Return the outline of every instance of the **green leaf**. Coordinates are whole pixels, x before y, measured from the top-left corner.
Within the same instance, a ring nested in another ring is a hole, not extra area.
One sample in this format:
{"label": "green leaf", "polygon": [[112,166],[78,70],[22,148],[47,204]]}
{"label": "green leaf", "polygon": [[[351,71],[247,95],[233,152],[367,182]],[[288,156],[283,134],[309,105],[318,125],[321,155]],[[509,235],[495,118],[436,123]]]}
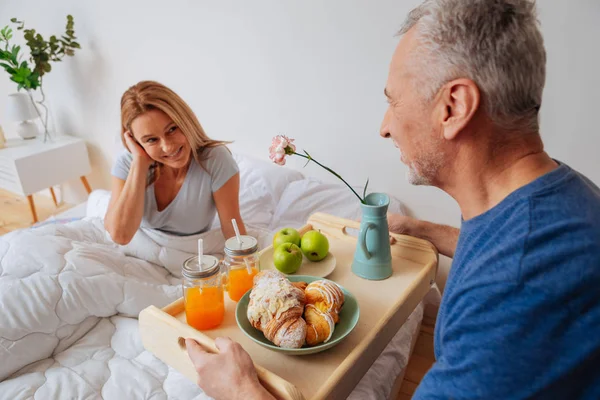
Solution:
{"label": "green leaf", "polygon": [[79,49],[81,48],[79,43],[77,42],[71,42],[71,47]]}
{"label": "green leaf", "polygon": [[51,71],[52,68],[51,65],[52,64],[46,63],[44,64],[43,65],[43,69],[46,73]]}
{"label": "green leaf", "polygon": [[309,153],[305,150],[303,148],[303,152],[306,154],[307,158],[308,156],[306,164],[302,167],[304,168],[309,164],[312,159],[312,158]]}
{"label": "green leaf", "polygon": [[12,67],[9,65],[5,63],[0,63],[0,66],[4,68],[8,74],[12,75],[16,74],[16,70]]}
{"label": "green leaf", "polygon": [[17,73],[19,76],[28,77],[30,76],[32,72],[31,71],[29,68],[18,68],[17,71]]}
{"label": "green leaf", "polygon": [[16,59],[20,50],[20,46],[14,46],[13,44],[12,51],[12,56]]}
{"label": "green leaf", "polygon": [[369,179],[367,179],[363,192],[363,202],[365,198],[366,197],[366,193],[369,182]]}
{"label": "green leaf", "polygon": [[16,18],[12,18],[11,21],[12,23],[17,24],[18,24],[17,29],[18,30],[23,30],[24,28],[24,22],[22,21],[17,20]]}
{"label": "green leaf", "polygon": [[11,61],[13,65],[18,65],[18,60],[16,56],[13,52],[9,52],[11,53],[7,53],[8,57]]}

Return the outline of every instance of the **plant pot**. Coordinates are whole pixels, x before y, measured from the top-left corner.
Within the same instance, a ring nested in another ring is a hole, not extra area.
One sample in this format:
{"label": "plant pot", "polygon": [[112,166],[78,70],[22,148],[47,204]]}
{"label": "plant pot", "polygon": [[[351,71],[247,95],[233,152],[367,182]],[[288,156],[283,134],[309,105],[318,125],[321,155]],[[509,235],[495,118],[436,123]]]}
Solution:
{"label": "plant pot", "polygon": [[39,130],[37,124],[31,121],[23,121],[17,125],[16,133],[24,140],[28,140],[36,138],[39,134]]}
{"label": "plant pot", "polygon": [[33,121],[38,118],[39,114],[32,99],[28,93],[19,92],[17,93],[13,93],[8,96],[8,101],[6,113],[8,119],[16,122],[16,133],[23,139],[32,139],[38,136],[39,132],[38,125]]}

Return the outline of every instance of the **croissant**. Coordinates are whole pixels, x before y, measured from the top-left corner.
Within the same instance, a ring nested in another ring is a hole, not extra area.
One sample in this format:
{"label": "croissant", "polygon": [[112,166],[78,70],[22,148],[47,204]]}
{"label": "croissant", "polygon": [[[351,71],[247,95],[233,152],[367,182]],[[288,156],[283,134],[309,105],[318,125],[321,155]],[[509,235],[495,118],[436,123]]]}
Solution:
{"label": "croissant", "polygon": [[307,282],[300,281],[298,282],[291,282],[292,285],[300,289],[304,292],[308,284],[307,283]]}
{"label": "croissant", "polygon": [[305,303],[305,296],[304,291],[292,285],[284,275],[277,271],[269,270],[259,272],[255,277],[247,311],[247,317],[252,326],[263,332],[265,338],[278,346],[285,348],[300,348],[304,344],[307,330],[305,321],[302,317]]}
{"label": "croissant", "polygon": [[307,331],[306,342],[310,347],[330,340],[336,324],[339,320],[339,314],[344,302],[344,295],[342,291],[336,284],[329,281],[319,280],[311,283],[305,288],[306,301],[305,312],[304,316],[307,324]]}

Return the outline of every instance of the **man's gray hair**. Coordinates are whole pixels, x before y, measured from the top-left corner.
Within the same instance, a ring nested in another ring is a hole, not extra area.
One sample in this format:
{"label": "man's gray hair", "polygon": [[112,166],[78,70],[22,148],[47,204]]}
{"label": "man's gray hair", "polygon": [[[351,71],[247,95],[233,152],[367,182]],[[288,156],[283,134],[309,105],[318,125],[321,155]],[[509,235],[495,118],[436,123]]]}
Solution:
{"label": "man's gray hair", "polygon": [[445,82],[460,78],[468,78],[476,83],[482,95],[482,103],[487,114],[496,125],[504,129],[539,131],[539,112],[545,80],[546,55],[537,17],[535,2],[530,0],[426,0],[409,14],[399,34],[404,34],[416,25],[417,35],[420,44],[419,53],[415,60],[426,81],[419,82],[419,86],[427,100],[431,100]]}

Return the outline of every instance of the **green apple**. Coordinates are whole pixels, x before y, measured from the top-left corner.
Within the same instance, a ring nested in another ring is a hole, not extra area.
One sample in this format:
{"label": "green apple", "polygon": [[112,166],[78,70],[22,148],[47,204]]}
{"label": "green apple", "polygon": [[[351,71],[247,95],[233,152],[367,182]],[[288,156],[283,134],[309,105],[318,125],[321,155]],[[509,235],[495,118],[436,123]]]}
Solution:
{"label": "green apple", "polygon": [[311,261],[320,261],[324,259],[327,255],[329,250],[329,242],[326,236],[319,232],[320,231],[312,230],[307,232],[302,236],[301,241],[301,249],[305,256]]}
{"label": "green apple", "polygon": [[300,234],[296,229],[292,228],[284,228],[279,231],[274,235],[273,240],[273,248],[275,249],[279,246],[284,243],[292,243],[296,245],[296,246],[300,246],[301,238]]}
{"label": "green apple", "polygon": [[273,255],[273,262],[276,268],[281,272],[287,274],[292,274],[296,272],[302,263],[303,258],[301,249],[295,244],[291,243],[284,243],[275,248]]}

